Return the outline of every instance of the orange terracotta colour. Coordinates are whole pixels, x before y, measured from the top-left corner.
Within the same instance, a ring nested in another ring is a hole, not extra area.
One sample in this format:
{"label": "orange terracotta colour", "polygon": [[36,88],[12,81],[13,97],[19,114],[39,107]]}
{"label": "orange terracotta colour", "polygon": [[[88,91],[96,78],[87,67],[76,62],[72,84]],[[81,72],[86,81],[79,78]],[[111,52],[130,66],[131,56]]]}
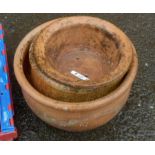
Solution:
{"label": "orange terracotta colour", "polygon": [[113,118],[121,109],[126,102],[128,98],[132,84],[135,78],[137,72],[138,62],[136,52],[134,47],[131,42],[133,52],[132,61],[129,69],[127,73],[119,86],[114,90],[107,95],[98,99],[86,102],[65,102],[48,97],[41,93],[36,89],[32,86],[31,81],[30,72],[29,55],[28,57],[29,48],[31,44],[33,38],[43,29],[53,22],[60,20],[56,18],[56,20],[48,22],[39,26],[26,35],[17,48],[16,53],[14,59],[14,69],[17,80],[20,85],[25,99],[27,103],[34,113],[44,121],[51,125],[56,127],[62,129],[69,131],[82,131],[89,130],[95,128],[104,124]]}
{"label": "orange terracotta colour", "polygon": [[[54,22],[48,26],[36,36],[31,45],[29,57],[31,68],[30,75],[31,73],[31,81],[34,87],[38,90],[45,95],[53,98],[59,100],[70,102],[90,101],[101,97],[107,94],[116,88],[128,70],[131,63],[133,50],[132,45],[126,35],[122,31],[112,24],[104,20],[94,17],[78,16],[74,17],[68,17],[62,18]],[[72,71],[76,71],[87,77],[88,80],[82,80],[71,74]]]}

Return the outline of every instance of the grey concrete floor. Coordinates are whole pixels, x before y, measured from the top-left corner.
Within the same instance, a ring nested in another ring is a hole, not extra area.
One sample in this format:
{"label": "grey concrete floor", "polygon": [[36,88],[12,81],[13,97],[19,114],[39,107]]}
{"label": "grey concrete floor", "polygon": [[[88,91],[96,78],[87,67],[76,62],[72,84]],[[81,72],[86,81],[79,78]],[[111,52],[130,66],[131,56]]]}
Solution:
{"label": "grey concrete floor", "polygon": [[155,140],[155,25],[155,14],[89,14],[92,16],[96,16],[110,21],[120,27],[131,39],[135,45],[138,54],[139,60],[139,65],[138,74],[133,86],[130,96],[127,103],[120,113],[112,120],[110,122],[103,126],[91,131],[80,133],[75,133],[67,132],[57,129],[46,124],[36,117],[28,107],[23,97],[19,86],[15,78],[13,70],[13,61],[15,50],[17,46],[20,41],[25,35],[27,33],[38,25],[49,20],[59,17],[74,15],[72,14],[0,14],[0,20],[3,24],[5,29],[5,41],[6,39],[8,57],[10,70],[10,75],[12,83],[12,87],[14,103],[15,107],[15,121],[19,134],[18,140]]}

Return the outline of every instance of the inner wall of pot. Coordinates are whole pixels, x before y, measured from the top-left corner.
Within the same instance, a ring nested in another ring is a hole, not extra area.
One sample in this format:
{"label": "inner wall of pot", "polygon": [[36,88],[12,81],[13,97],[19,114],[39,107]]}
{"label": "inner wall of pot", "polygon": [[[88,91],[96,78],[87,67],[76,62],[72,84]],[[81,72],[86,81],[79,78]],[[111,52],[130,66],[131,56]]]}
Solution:
{"label": "inner wall of pot", "polygon": [[116,42],[111,35],[104,31],[96,27],[93,27],[89,25],[74,25],[74,26],[61,29],[53,34],[52,35],[48,40],[45,45],[45,50],[46,60],[50,63],[53,68],[62,74],[66,76],[71,77],[70,79],[73,81],[83,80],[87,81],[87,80],[96,82],[100,81],[112,71],[116,68],[119,62],[120,58],[120,52],[117,46]]}

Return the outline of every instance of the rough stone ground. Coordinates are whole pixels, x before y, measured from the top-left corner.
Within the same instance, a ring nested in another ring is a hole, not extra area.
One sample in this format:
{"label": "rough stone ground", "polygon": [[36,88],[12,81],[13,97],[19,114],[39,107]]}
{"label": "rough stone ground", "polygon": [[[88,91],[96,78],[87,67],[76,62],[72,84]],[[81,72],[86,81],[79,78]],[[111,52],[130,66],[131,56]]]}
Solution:
{"label": "rough stone ground", "polygon": [[90,14],[93,16],[97,16],[101,18],[106,19],[110,21],[120,27],[131,39],[135,45],[138,54],[139,60],[139,68],[137,78],[134,83],[130,96],[126,105],[118,115],[111,121],[105,125],[89,132],[77,133],[66,132],[49,126],[36,117],[31,111],[28,107],[25,101],[22,96],[20,88],[15,78],[13,70],[13,59],[16,47],[21,39],[31,30],[38,25],[51,19],[59,17],[72,15],[74,14],[0,14],[0,22],[2,22],[5,28],[5,40],[6,38],[8,56],[12,85],[13,92],[13,96],[15,108],[15,120],[16,126],[19,132],[19,136],[18,140],[155,140],[155,25],[155,14]]}

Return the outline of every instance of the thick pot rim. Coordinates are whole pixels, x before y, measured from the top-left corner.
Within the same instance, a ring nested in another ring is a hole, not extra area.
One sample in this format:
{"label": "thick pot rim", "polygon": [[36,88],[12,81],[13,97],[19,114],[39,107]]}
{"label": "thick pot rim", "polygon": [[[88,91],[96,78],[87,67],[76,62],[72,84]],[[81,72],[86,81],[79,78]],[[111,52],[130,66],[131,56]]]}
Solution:
{"label": "thick pot rim", "polygon": [[91,101],[79,102],[66,102],[58,100],[53,99],[42,94],[38,91],[30,84],[25,75],[23,69],[23,61],[26,54],[24,50],[22,49],[26,48],[31,41],[34,36],[40,31],[51,23],[57,20],[60,20],[61,18],[53,20],[40,25],[34,29],[29,32],[22,40],[19,44],[16,50],[16,52],[14,58],[14,70],[16,78],[23,91],[24,91],[35,100],[40,104],[42,104],[58,110],[71,111],[82,111],[94,109],[99,107],[105,105],[111,101],[116,99],[125,91],[130,87],[136,75],[138,67],[138,61],[136,52],[135,48],[132,43],[131,43],[133,50],[133,58],[129,71],[126,76],[124,80],[122,82],[116,89],[105,96]]}

